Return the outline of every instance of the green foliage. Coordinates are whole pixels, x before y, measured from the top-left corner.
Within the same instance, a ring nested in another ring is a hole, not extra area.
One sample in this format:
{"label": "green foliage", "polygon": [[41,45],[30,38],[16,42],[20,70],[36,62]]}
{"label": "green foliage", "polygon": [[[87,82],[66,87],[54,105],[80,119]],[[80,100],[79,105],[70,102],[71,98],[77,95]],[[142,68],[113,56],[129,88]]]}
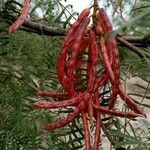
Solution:
{"label": "green foliage", "polygon": [[[83,128],[81,124],[81,119],[77,119],[72,123],[62,129],[52,132],[47,132],[43,131],[43,125],[45,124],[54,122],[58,119],[73,111],[72,109],[64,109],[53,111],[37,110],[33,108],[33,103],[40,98],[36,95],[37,89],[45,89],[51,91],[62,91],[63,89],[58,83],[56,71],[56,64],[57,58],[62,41],[62,38],[56,37],[49,37],[41,35],[41,36],[29,32],[17,31],[14,33],[8,33],[6,32],[9,25],[14,21],[14,17],[19,15],[22,5],[19,0],[19,3],[14,0],[1,0],[0,5],[0,84],[0,148],[4,150],[10,149],[15,150],[19,149],[28,150],[30,149],[35,150],[47,149],[58,150],[63,149],[76,150],[84,148],[83,141],[84,136],[83,133]],[[123,146],[134,149],[139,148],[148,149],[149,140],[148,138],[149,134],[147,129],[149,129],[149,123],[144,121],[144,120],[140,122],[143,127],[134,128],[131,121],[126,122],[130,131],[126,130],[126,125],[119,119],[106,116],[103,118],[107,129],[116,142],[114,146],[116,148]],[[72,5],[63,6],[61,3],[62,0],[31,0],[32,5],[30,11],[29,20],[36,21],[45,25],[59,27],[67,28],[70,24],[71,19],[78,14],[72,11]],[[150,62],[149,57],[144,57],[143,59],[139,59],[135,54],[125,48],[119,48],[120,52],[122,67],[122,73],[126,74],[127,70],[133,74],[137,74],[149,83],[149,78]],[[144,0],[143,3],[139,3],[132,11],[130,26],[127,24],[118,30],[125,34],[142,35],[147,35],[149,30],[148,25],[149,16],[146,10],[149,9],[148,1]],[[106,95],[110,92],[109,85],[106,85],[106,88],[101,93],[102,97],[102,101],[101,105],[106,105],[109,103]],[[143,129],[145,129],[147,136],[141,140],[141,135],[137,134]],[[141,53],[150,55],[150,52],[148,48],[141,48]],[[123,7],[120,5],[115,7],[116,11]],[[141,103],[145,107],[150,108],[149,104]],[[43,18],[39,18],[39,11],[41,12]],[[144,98],[147,96],[141,95],[136,95]],[[116,5],[119,0],[116,0],[115,3]],[[135,93],[130,93],[130,95],[135,95]],[[47,99],[50,100],[57,100],[55,99]],[[145,91],[149,92],[146,88]]]}

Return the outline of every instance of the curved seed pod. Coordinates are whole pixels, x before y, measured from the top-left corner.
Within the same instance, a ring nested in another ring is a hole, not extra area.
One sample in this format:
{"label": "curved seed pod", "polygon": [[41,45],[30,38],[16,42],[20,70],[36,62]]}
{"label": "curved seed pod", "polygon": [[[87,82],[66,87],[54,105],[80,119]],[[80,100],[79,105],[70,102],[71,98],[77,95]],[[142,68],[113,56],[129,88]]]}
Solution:
{"label": "curved seed pod", "polygon": [[90,134],[87,120],[85,112],[82,112],[82,118],[84,129],[85,145],[85,150],[90,150]]}
{"label": "curved seed pod", "polygon": [[29,0],[24,0],[24,2],[21,14],[17,20],[9,27],[8,32],[12,32],[19,28],[24,22],[26,19],[28,15],[29,11],[29,3],[30,5]]}
{"label": "curved seed pod", "polygon": [[109,110],[103,107],[99,107],[95,105],[94,104],[94,108],[101,112],[102,114],[106,114],[115,116],[129,118],[142,117],[142,115],[141,114],[133,113],[129,113],[112,110]]}
{"label": "curved seed pod", "polygon": [[81,99],[84,97],[85,93],[81,94],[79,94],[79,95],[73,98],[67,100],[56,102],[50,102],[43,100],[37,101],[39,102],[34,103],[34,107],[39,108],[47,109],[54,108],[60,108],[58,107],[64,108],[68,106],[73,106],[79,103],[80,102],[80,98]]}
{"label": "curved seed pod", "polygon": [[[127,95],[123,92],[121,85],[119,87],[119,92],[118,90],[119,93],[118,94],[120,95],[121,99],[125,101],[130,109],[131,109],[136,113],[141,114],[145,116],[144,112],[143,112],[139,106]],[[96,90],[98,86],[99,87],[100,87],[107,81],[108,77],[105,73],[103,74],[99,77],[97,83],[97,87],[96,85],[94,89]]]}
{"label": "curved seed pod", "polygon": [[45,91],[40,91],[36,94],[39,96],[51,97],[55,98],[59,98],[68,97],[68,93],[66,92],[57,92],[57,93]]}
{"label": "curved seed pod", "polygon": [[112,91],[112,95],[109,103],[109,109],[112,109],[114,106],[117,98],[120,82],[119,80],[120,76],[120,67],[119,54],[116,41],[113,39],[108,39],[107,44],[108,53],[110,51],[112,51],[113,56],[112,59],[113,64],[112,62],[112,68],[114,72],[114,75],[116,79],[115,84],[115,86]]}
{"label": "curved seed pod", "polygon": [[91,30],[89,34],[90,41],[89,42],[90,46],[89,44],[89,56],[87,70],[87,79],[88,77],[87,84],[87,90],[88,92],[92,92],[94,84],[96,77],[97,70],[98,60],[98,49],[96,40],[96,36],[94,32]]}
{"label": "curved seed pod", "polygon": [[[96,111],[96,126],[94,140],[94,150],[99,150],[100,137],[101,133],[101,119],[100,112],[98,111]],[[100,107],[98,106],[100,106],[100,102],[98,94],[98,89],[95,93],[95,102],[96,106]]]}
{"label": "curved seed pod", "polygon": [[117,72],[117,76],[116,78],[115,74],[112,69],[120,69],[118,68],[112,68],[110,63],[109,60],[107,53],[107,48],[106,50],[105,42],[103,37],[101,37],[100,44],[100,49],[101,55],[103,62],[104,67],[106,71],[108,74],[108,76],[111,82],[112,86],[112,94],[111,99],[109,105],[110,103],[110,107],[109,107],[110,109],[113,108],[114,105],[117,98],[119,85],[120,83],[119,81],[118,70],[115,72]]}
{"label": "curved seed pod", "polygon": [[119,86],[119,94],[121,98],[121,99],[125,101],[129,107],[131,109],[136,113],[137,113],[141,114],[145,116],[144,112],[143,112],[139,106],[126,94],[124,93],[121,86]]}
{"label": "curved seed pod", "polygon": [[101,32],[105,33],[103,34],[108,33],[112,31],[112,26],[110,21],[108,17],[108,16],[103,8],[99,9],[98,9],[96,13],[96,16],[98,20],[100,23],[102,29]]}
{"label": "curved seed pod", "polygon": [[[70,94],[71,96],[74,92],[74,89],[72,84],[70,85],[68,81],[67,83],[67,78],[68,78],[65,72],[64,67],[66,63],[66,59],[69,51],[73,48],[73,44],[78,36],[78,30],[79,32],[81,28],[82,30],[82,26],[83,26],[87,23],[85,23],[86,21],[84,20],[88,20],[90,19],[85,19],[87,18],[83,19],[83,22],[81,22],[80,26],[77,31],[76,34],[72,35],[69,40],[69,44],[67,41],[67,45],[66,43],[65,47],[62,46],[58,59],[57,64],[57,72],[58,78],[60,82],[63,86],[65,89],[66,90],[71,92]],[[84,31],[86,30],[82,31],[82,34],[86,32]],[[82,47],[82,43],[81,41],[81,45]]]}
{"label": "curved seed pod", "polygon": [[90,11],[89,9],[85,9],[78,18],[77,23],[76,21],[68,32],[66,36],[62,45],[61,51],[59,55],[57,66],[57,70],[58,78],[60,82],[67,91],[68,91],[66,80],[65,70],[64,70],[63,66],[65,66],[66,62],[66,60],[68,53],[72,46],[74,40],[77,35],[77,32],[76,31],[83,20],[89,15]]}
{"label": "curved seed pod", "polygon": [[109,61],[108,55],[107,54],[107,50],[103,36],[102,38],[101,36],[99,45],[100,47],[100,51],[102,59],[103,64],[106,71],[108,75],[108,77],[109,77],[112,84],[112,85],[115,84],[115,77],[111,67],[111,65]]}
{"label": "curved seed pod", "polygon": [[69,62],[68,67],[68,75],[72,75],[74,70],[74,69],[71,68],[74,67],[75,63],[76,63],[78,54],[80,51],[81,42],[82,36],[85,36],[83,34],[87,27],[90,21],[90,20],[89,16],[88,18],[85,18],[82,23],[80,27],[78,28],[77,32],[77,36],[74,42],[73,46],[73,50],[72,55]]}
{"label": "curved seed pod", "polygon": [[75,87],[76,91],[80,91],[81,89],[81,83],[82,71],[81,67],[83,63],[83,57],[82,59],[83,52],[81,53],[80,51],[77,61],[76,66],[76,70],[75,74],[76,78],[75,77],[76,82],[75,83]]}
{"label": "curved seed pod", "polygon": [[[113,37],[110,36],[112,35],[108,35],[113,31],[113,28],[110,21],[109,20],[108,16],[105,11],[104,9],[99,9],[97,12],[97,17],[100,21],[101,22],[97,22],[101,25],[102,30],[101,28],[101,32],[103,32],[105,37],[105,40],[107,48],[107,53],[110,60],[111,65],[112,63],[112,68],[116,70],[113,72],[120,76],[120,71],[118,74],[118,70],[120,70],[119,54],[116,41]],[[116,72],[117,70],[117,74]],[[118,69],[115,69],[116,68]]]}
{"label": "curved seed pod", "polygon": [[67,79],[69,86],[71,94],[72,92],[73,94],[74,84],[74,78],[75,66],[77,59],[78,54],[79,54],[81,43],[81,39],[85,30],[88,25],[90,21],[90,18],[88,18],[90,17],[86,18],[83,20],[83,24],[78,28],[78,34],[74,42],[72,55],[70,59],[68,64],[67,77],[68,81]]}
{"label": "curved seed pod", "polygon": [[63,47],[67,44],[69,39],[70,39],[73,34],[76,34],[76,31],[80,25],[83,20],[83,19],[87,18],[90,13],[90,9],[89,8],[85,8],[87,9],[84,9],[78,17],[77,21],[73,24],[67,33],[64,39],[63,46],[61,47]]}
{"label": "curved seed pod", "polygon": [[76,74],[75,72],[76,78],[76,82],[77,80],[75,87],[77,91],[81,89],[81,83],[82,69],[81,69],[83,62],[83,58],[82,58],[84,50],[85,50],[88,45],[89,41],[89,38],[84,38],[81,43],[80,50],[80,51],[77,58],[76,67]]}
{"label": "curved seed pod", "polygon": [[77,20],[78,21],[80,22],[86,17],[90,14],[90,8],[87,8],[83,10],[80,14]]}
{"label": "curved seed pod", "polygon": [[108,76],[104,73],[102,73],[97,79],[94,84],[94,88],[93,91],[95,92],[98,88],[102,87],[105,83],[106,82],[108,81]]}
{"label": "curved seed pod", "polygon": [[84,103],[82,101],[77,107],[74,112],[68,115],[67,118],[59,120],[58,122],[46,125],[44,128],[44,130],[50,131],[56,129],[63,127],[69,123],[75,120],[78,115],[83,111],[84,107]]}
{"label": "curved seed pod", "polygon": [[49,109],[53,108],[54,109],[62,107],[60,108],[66,108],[68,106],[73,106],[81,99],[75,99],[73,98],[69,100],[66,100],[58,102],[50,102],[43,100],[37,101],[39,102],[34,103],[34,107],[36,108],[43,109]]}
{"label": "curved seed pod", "polygon": [[[84,39],[84,36],[82,40],[81,38],[81,43],[79,48],[78,50],[77,59],[74,65],[74,67],[72,67],[74,73],[71,88],[78,89],[82,88],[81,87],[81,69],[82,71],[81,66],[83,62],[82,57],[84,51],[88,45],[89,39],[90,38],[85,37]],[[68,64],[67,73],[70,71],[68,71],[69,69],[69,62]],[[78,84],[77,85],[74,81],[76,81],[76,79]],[[74,77],[76,76],[77,78]],[[70,83],[69,80],[68,82]]]}
{"label": "curved seed pod", "polygon": [[90,96],[87,102],[87,108],[88,114],[90,121],[90,122],[93,127],[93,116],[94,112],[93,107],[93,98],[94,97]]}
{"label": "curved seed pod", "polygon": [[112,91],[111,99],[109,103],[109,109],[112,109],[114,106],[116,99],[117,99],[118,91],[120,83],[119,79],[120,77],[120,68],[119,55],[117,47],[116,40],[111,37],[110,38],[110,33],[111,33],[113,28],[112,27],[111,22],[109,20],[108,16],[105,11],[104,9],[99,9],[97,12],[97,18],[99,19],[99,23],[101,26],[101,32],[103,32],[105,37],[105,41],[107,46],[107,54],[114,73],[115,78],[116,78],[115,82],[115,86],[113,86]]}
{"label": "curved seed pod", "polygon": [[66,91],[68,91],[68,85],[66,79],[67,81],[66,77],[67,79],[66,74],[64,69],[65,63],[66,65],[66,60],[68,53],[72,47],[74,41],[73,37],[69,44],[65,47],[63,48],[62,48],[58,57],[57,64],[57,75],[60,82]]}

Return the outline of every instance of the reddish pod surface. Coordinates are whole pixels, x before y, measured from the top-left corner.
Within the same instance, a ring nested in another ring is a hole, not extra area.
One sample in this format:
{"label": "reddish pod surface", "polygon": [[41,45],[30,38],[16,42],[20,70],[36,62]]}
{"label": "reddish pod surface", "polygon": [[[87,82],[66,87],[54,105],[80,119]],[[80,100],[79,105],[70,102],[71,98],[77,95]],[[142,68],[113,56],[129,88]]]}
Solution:
{"label": "reddish pod surface", "polygon": [[8,32],[13,32],[21,26],[27,18],[29,12],[29,8],[30,0],[24,0],[24,2],[21,14],[15,22],[9,27]]}
{"label": "reddish pod surface", "polygon": [[[54,102],[50,102],[43,100],[35,103],[34,107],[41,109],[49,109],[66,108],[70,106],[74,108],[74,111],[65,118],[61,119],[54,123],[46,125],[44,129],[49,131],[63,127],[73,121],[79,116],[82,118],[83,126],[84,130],[85,144],[85,149],[88,150],[93,146],[94,150],[99,150],[100,137],[101,131],[101,116],[104,114],[120,117],[131,118],[140,117],[144,114],[134,101],[127,95],[124,92],[119,81],[120,75],[120,68],[119,55],[117,46],[116,41],[111,35],[112,30],[112,26],[104,9],[99,9],[96,14],[97,19],[97,23],[94,29],[89,29],[88,27],[90,19],[89,17],[90,9],[85,9],[79,16],[77,20],[68,31],[61,48],[57,64],[57,72],[58,78],[61,84],[64,88],[64,92],[60,92],[52,93],[54,92],[40,91],[37,95],[42,96],[57,98],[62,98],[66,100]],[[100,92],[104,87],[106,83],[111,83],[112,93],[109,101],[108,108],[101,105],[103,100]],[[118,95],[126,102],[128,106],[133,112],[124,112],[118,111],[114,109],[114,105],[116,101]],[[95,128],[94,141],[92,146],[90,132],[89,126],[94,126]],[[101,59],[103,67],[103,73],[98,76],[99,59]],[[86,52],[86,60],[83,60],[84,54]],[[82,72],[82,67],[87,70]],[[83,72],[86,76],[86,78],[82,76]],[[83,77],[84,81],[81,81]]]}
{"label": "reddish pod surface", "polygon": [[[58,100],[63,99],[62,101],[53,102],[42,100],[39,101],[34,104],[34,108],[45,109],[54,109],[72,107],[74,108],[74,111],[65,118],[61,119],[54,123],[46,125],[44,128],[45,130],[50,131],[63,127],[72,122],[79,116],[82,118],[83,126],[84,130],[85,144],[85,149],[89,150],[93,147],[95,150],[99,150],[100,137],[101,133],[101,116],[104,114],[120,117],[130,118],[130,119],[144,115],[139,106],[124,92],[119,80],[120,78],[120,67],[119,54],[116,41],[112,34],[113,29],[108,17],[104,9],[98,9],[95,15],[96,19],[96,23],[92,29],[88,27],[90,20],[89,14],[91,9],[87,8],[82,11],[77,20],[71,27],[66,34],[58,57],[57,64],[57,75],[61,85],[63,86],[65,92],[57,92],[39,91],[37,96],[46,97],[58,98]],[[9,27],[8,31],[12,32],[19,28],[27,18],[29,11],[29,0],[24,0],[24,2],[21,14],[15,22]],[[110,83],[112,91],[109,102],[107,108],[101,105],[103,99],[102,99],[100,91],[103,89],[106,83]],[[123,112],[115,110],[114,107],[118,95],[121,98],[133,112]],[[95,130],[93,146],[92,146],[90,132],[89,126],[95,126]],[[103,67],[103,72],[98,76],[99,58],[101,59]],[[84,53],[87,53],[87,62],[83,59],[84,57]],[[86,77],[82,76],[83,72]],[[84,69],[82,72],[82,66]]]}

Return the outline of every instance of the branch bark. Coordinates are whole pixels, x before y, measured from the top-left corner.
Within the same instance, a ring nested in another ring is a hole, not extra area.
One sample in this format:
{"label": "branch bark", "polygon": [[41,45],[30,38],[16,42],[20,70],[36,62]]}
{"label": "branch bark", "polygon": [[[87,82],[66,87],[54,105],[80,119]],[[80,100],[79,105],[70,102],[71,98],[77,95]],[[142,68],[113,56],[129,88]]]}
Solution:
{"label": "branch bark", "polygon": [[[119,46],[122,46],[127,47],[132,51],[140,57],[138,58],[150,57],[150,56],[142,53],[141,49],[137,48],[140,47],[150,47],[150,36],[138,36],[140,37],[134,36],[124,36],[116,35],[116,38]],[[23,30],[27,32],[35,33],[40,35],[55,36],[65,36],[66,32],[63,28],[53,27],[46,26],[39,23],[31,22],[33,21],[26,20],[23,24],[20,30]]]}
{"label": "branch bark", "polygon": [[56,36],[64,36],[66,31],[63,29],[58,28],[54,27],[50,27],[37,23],[27,20],[23,23],[22,27],[23,26],[24,27],[20,29],[23,30],[29,31],[28,30],[30,31],[28,32],[33,32],[41,35]]}
{"label": "branch bark", "polygon": [[[32,22],[33,21],[26,20],[23,24],[21,29],[20,27],[20,30],[24,30],[24,31],[36,33],[41,35],[54,36],[65,36],[66,32],[67,31],[62,28],[52,27],[50,27],[46,26],[39,23]],[[141,47],[150,47],[150,36],[118,36],[120,37],[124,40],[130,42],[128,43],[133,43],[133,45]],[[117,39],[118,40],[118,44],[122,44],[122,42],[121,42]]]}

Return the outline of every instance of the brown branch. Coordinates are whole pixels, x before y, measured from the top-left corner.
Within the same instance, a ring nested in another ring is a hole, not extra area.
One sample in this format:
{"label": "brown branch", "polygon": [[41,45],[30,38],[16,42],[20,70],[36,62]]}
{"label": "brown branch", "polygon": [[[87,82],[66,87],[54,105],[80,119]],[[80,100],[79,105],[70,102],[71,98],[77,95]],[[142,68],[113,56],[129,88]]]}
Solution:
{"label": "brown branch", "polygon": [[[124,37],[116,36],[116,38],[121,44],[122,42],[122,46],[123,44],[126,48],[127,47],[135,53],[141,58],[148,57],[150,58],[150,55],[147,53],[143,51],[140,51],[142,50],[131,43],[129,43],[126,39],[125,41]],[[139,38],[138,40],[140,40]],[[144,38],[143,37],[143,39],[144,39]]]}
{"label": "brown branch", "polygon": [[[117,35],[126,41],[128,41],[128,42],[133,44],[134,46],[141,47],[150,47],[150,36],[123,36]],[[120,41],[120,44],[118,40],[118,43],[119,45],[124,45],[122,44],[121,43]]]}
{"label": "brown branch", "polygon": [[[42,35],[40,34],[51,36],[64,36],[66,34],[66,30],[62,29],[64,28],[50,27],[37,23],[27,20],[23,23],[22,27],[24,27],[19,29],[24,30],[29,32],[33,32]],[[126,41],[131,42],[129,43],[134,43],[134,45],[145,46],[145,47],[148,46],[149,48],[150,44],[150,37],[148,36],[118,36],[120,37]],[[120,41],[119,44],[121,43]]]}
{"label": "brown branch", "polygon": [[101,127],[104,133],[105,134],[112,145],[115,145],[116,142],[115,141],[107,129],[103,122],[101,122]]}
{"label": "brown branch", "polygon": [[23,23],[23,25],[22,26],[30,30],[31,31],[33,31],[35,33],[44,35],[53,36],[64,36],[66,31],[63,29],[58,28],[54,27],[50,27],[40,24],[27,20]]}
{"label": "brown branch", "polygon": [[[140,37],[134,36],[123,36],[117,35],[116,38],[118,42],[118,45],[127,47],[135,53],[141,58],[144,58],[146,55],[146,57],[150,57],[150,56],[146,54],[142,54],[142,51],[137,47],[150,47],[150,36],[144,37],[146,36],[138,36]],[[21,28],[19,29],[22,30],[23,30],[27,32],[35,33],[40,35],[55,36],[65,36],[66,32],[67,31],[61,28],[54,27],[50,27],[37,23],[27,20],[23,23],[23,24]]]}
{"label": "brown branch", "polygon": [[142,54],[140,49],[127,41],[122,38],[123,37],[116,36],[116,39],[126,47],[127,47],[135,53],[141,58],[142,58],[146,57]]}
{"label": "brown branch", "polygon": [[[150,42],[150,36],[123,36],[123,39],[131,43],[139,43],[143,42],[144,43],[148,43],[149,40]],[[150,44],[150,43],[149,42],[149,44]]]}
{"label": "brown branch", "polygon": [[[110,142],[113,146],[115,145],[117,141],[116,142],[112,136],[103,122],[101,122],[101,127],[104,133]],[[125,150],[125,148],[121,147],[118,148],[114,150]]]}

